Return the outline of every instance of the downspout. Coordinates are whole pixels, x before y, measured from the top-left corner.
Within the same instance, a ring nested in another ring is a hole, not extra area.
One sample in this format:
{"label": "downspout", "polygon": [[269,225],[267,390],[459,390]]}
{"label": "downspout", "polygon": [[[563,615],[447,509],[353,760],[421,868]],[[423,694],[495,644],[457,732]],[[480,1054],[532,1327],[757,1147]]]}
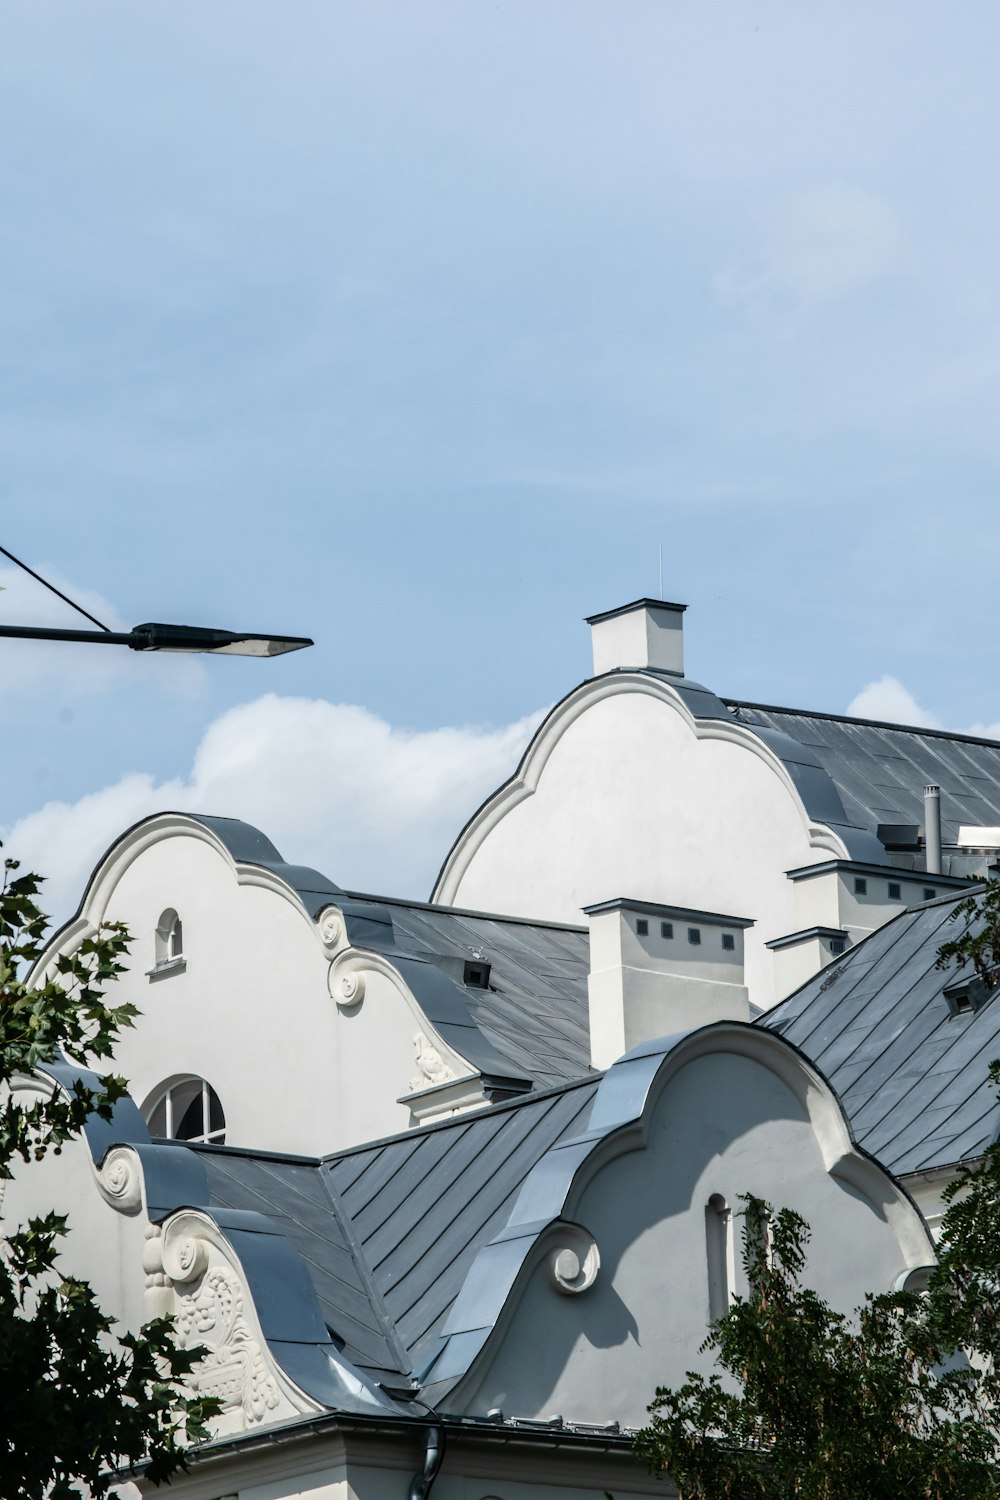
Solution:
{"label": "downspout", "polygon": [[443,1427],[433,1423],[425,1429],[425,1449],[421,1468],[414,1476],[410,1484],[408,1500],[427,1500],[432,1486],[441,1466],[445,1447],[445,1436]]}

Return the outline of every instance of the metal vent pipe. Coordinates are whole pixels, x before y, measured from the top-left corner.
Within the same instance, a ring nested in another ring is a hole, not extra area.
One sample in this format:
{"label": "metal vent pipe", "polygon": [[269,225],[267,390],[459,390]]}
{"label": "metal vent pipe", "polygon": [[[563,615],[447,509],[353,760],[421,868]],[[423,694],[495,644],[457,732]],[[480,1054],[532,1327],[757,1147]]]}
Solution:
{"label": "metal vent pipe", "polygon": [[928,784],[924,790],[925,867],[928,874],[942,874],[941,816],[940,807],[940,787],[935,784]]}

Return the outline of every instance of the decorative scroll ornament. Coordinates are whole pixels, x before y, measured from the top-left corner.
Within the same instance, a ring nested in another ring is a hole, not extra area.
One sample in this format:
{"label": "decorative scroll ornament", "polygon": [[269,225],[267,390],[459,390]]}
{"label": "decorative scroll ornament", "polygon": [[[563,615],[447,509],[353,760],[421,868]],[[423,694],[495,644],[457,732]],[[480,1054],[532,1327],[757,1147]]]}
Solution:
{"label": "decorative scroll ornament", "polygon": [[[209,1343],[209,1351],[187,1380],[199,1394],[217,1397],[225,1408],[241,1410],[246,1427],[263,1421],[268,1413],[278,1406],[280,1398],[277,1384],[268,1370],[262,1349],[244,1314],[243,1288],[238,1277],[227,1267],[216,1265],[203,1274],[195,1288],[179,1295],[176,1322],[178,1342],[182,1345]],[[183,1261],[187,1254],[192,1265],[196,1264],[204,1242],[192,1237],[178,1241],[177,1258]]]}
{"label": "decorative scroll ornament", "polygon": [[365,991],[365,976],[357,959],[342,954],[342,958],[331,963],[328,976],[328,983],[331,996],[341,1009],[349,1010],[361,1004]]}
{"label": "decorative scroll ornament", "polygon": [[409,1085],[410,1092],[416,1092],[450,1080],[454,1078],[454,1072],[421,1031],[414,1035],[415,1058],[417,1070]]}
{"label": "decorative scroll ornament", "polygon": [[332,950],[341,946],[345,939],[344,925],[339,913],[333,909],[328,909],[322,913],[319,922],[320,937],[324,945]]}
{"label": "decorative scroll ornament", "polygon": [[554,1244],[547,1257],[547,1262],[550,1278],[557,1291],[566,1295],[576,1295],[588,1289],[595,1281],[600,1268],[600,1256],[597,1244],[592,1235],[580,1225],[562,1224],[554,1232]]}
{"label": "decorative scroll ornament", "polygon": [[142,1180],[141,1169],[137,1155],[129,1147],[115,1147],[107,1155],[96,1173],[99,1190],[103,1198],[114,1208],[124,1214],[135,1214],[142,1208]]}

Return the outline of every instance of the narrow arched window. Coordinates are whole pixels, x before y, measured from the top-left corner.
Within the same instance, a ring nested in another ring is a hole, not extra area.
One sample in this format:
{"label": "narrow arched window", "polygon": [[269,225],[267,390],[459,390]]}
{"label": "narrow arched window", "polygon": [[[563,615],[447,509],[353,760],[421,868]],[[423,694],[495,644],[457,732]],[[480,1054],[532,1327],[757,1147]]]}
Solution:
{"label": "narrow arched window", "polygon": [[169,907],[161,914],[155,930],[154,945],[154,960],[156,969],[180,965],[183,961],[183,929],[181,919],[175,909]]}
{"label": "narrow arched window", "polygon": [[725,1316],[730,1308],[735,1276],[732,1215],[730,1208],[722,1195],[713,1193],[705,1207],[706,1253],[708,1281],[709,1319],[713,1322]]}
{"label": "narrow arched window", "polygon": [[143,1108],[143,1114],[151,1135],[180,1141],[225,1143],[226,1124],[221,1101],[213,1088],[203,1079],[196,1077],[181,1077],[159,1086],[148,1098]]}

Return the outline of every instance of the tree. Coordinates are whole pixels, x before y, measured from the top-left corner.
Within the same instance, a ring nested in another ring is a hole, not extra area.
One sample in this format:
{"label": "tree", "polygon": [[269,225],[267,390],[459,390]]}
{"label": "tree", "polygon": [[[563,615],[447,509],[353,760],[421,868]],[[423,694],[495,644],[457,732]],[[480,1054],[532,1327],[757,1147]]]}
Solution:
{"label": "tree", "polygon": [[[710,1331],[704,1347],[713,1350],[724,1376],[691,1374],[678,1390],[657,1390],[648,1426],[637,1435],[636,1450],[655,1468],[671,1474],[686,1500],[787,1500],[791,1495],[806,1500],[898,1500],[899,1496],[977,1500],[999,1494],[1000,1392],[993,1358],[1000,1311],[996,1268],[1000,1266],[1000,1153],[994,1148],[982,1172],[964,1173],[951,1192],[969,1194],[950,1208],[945,1220],[946,1243],[926,1293],[900,1292],[872,1295],[847,1319],[801,1283],[810,1231],[800,1216],[787,1209],[775,1213],[761,1200],[747,1197],[743,1257],[749,1290]],[[754,1224],[767,1223],[768,1243],[764,1251]]]}
{"label": "tree", "polygon": [[998,982],[998,967],[1000,963],[1000,881],[990,879],[983,888],[971,892],[956,904],[949,915],[949,921],[965,924],[958,936],[940,946],[935,966],[940,970],[946,969],[953,961],[960,967],[970,962],[986,991],[992,990]]}
{"label": "tree", "polygon": [[[993,1145],[980,1161],[962,1168],[947,1188],[938,1259],[923,1293],[901,1291],[872,1295],[848,1319],[802,1284],[810,1229],[797,1213],[745,1197],[743,1258],[748,1290],[710,1330],[703,1348],[714,1352],[721,1374],[692,1374],[678,1390],[657,1389],[648,1426],[637,1435],[636,1448],[655,1470],[671,1473],[686,1500],[788,1500],[923,1497],[975,1500],[1000,1495],[1000,1378],[995,1357],[1000,1344],[1000,1145]],[[965,924],[961,935],[939,948],[938,968],[971,963],[987,989],[994,988],[1000,955],[1000,883],[960,900],[952,916]],[[1000,1088],[1000,1064],[992,1064],[991,1077]]]}
{"label": "tree", "polygon": [[[185,1397],[178,1383],[195,1366],[202,1350],[179,1348],[172,1339],[170,1319],[148,1321],[138,1333],[116,1332],[88,1283],[59,1272],[59,1246],[67,1228],[66,1217],[53,1210],[7,1233],[0,1266],[0,1495],[78,1500],[81,1485],[99,1498],[114,1484],[114,1470],[145,1460],[149,1477],[157,1483],[183,1467],[185,1444],[207,1436],[205,1423],[219,1408],[214,1400]],[[54,978],[29,989],[25,979],[40,955],[47,921],[37,905],[38,877],[16,874],[17,861],[6,860],[0,896],[0,1086],[0,1184],[13,1177],[17,1161],[35,1162],[80,1134],[90,1114],[108,1118],[127,1088],[120,1076],[103,1076],[97,1089],[78,1082],[71,1094],[55,1088],[25,1104],[9,1085],[59,1055],[86,1068],[109,1058],[121,1029],[133,1024],[134,1006],[108,1004],[103,991],[122,971],[129,936],[121,925],[111,924],[56,961]]]}

